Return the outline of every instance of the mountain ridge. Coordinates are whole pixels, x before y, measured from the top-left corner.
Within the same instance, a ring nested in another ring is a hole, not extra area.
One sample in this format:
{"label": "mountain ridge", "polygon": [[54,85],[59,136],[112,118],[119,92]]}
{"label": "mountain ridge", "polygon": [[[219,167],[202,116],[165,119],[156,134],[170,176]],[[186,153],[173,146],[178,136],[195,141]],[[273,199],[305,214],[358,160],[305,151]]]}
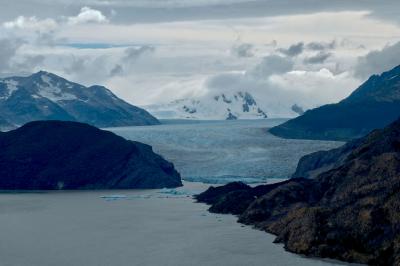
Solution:
{"label": "mountain ridge", "polygon": [[128,126],[139,125],[152,125],[161,123],[158,120],[145,110],[129,104],[116,96],[109,90],[102,86],[97,85],[86,87],[77,83],[69,81],[57,75],[44,71],[40,71],[27,77],[17,77],[17,76],[0,79],[0,112],[3,116],[8,118],[2,123],[3,127],[9,127],[7,124],[17,127],[31,121],[40,120],[52,120],[75,121],[91,124],[100,127]]}
{"label": "mountain ridge", "polygon": [[362,137],[377,128],[381,128],[389,124],[395,120],[400,116],[400,65],[380,75],[373,75],[349,96],[345,99],[336,104],[332,104],[326,105],[307,111],[302,115],[270,129],[269,131],[276,136],[285,138],[327,140],[348,140]]}

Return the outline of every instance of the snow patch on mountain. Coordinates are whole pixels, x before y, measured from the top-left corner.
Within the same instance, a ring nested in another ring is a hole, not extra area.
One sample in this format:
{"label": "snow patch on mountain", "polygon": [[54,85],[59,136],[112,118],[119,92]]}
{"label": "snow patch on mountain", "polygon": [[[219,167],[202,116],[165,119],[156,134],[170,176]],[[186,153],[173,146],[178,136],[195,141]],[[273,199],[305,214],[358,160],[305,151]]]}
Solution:
{"label": "snow patch on mountain", "polygon": [[[41,78],[44,83],[44,84],[36,84],[38,87],[38,94],[43,97],[48,99],[51,101],[56,102],[66,100],[76,100],[77,98],[76,96],[70,93],[65,92],[64,93],[60,83],[57,83],[56,86],[53,85],[50,77],[46,75],[42,75]],[[74,87],[70,84],[67,85],[68,89]]]}
{"label": "snow patch on mountain", "polygon": [[4,82],[5,86],[6,86],[6,90],[0,98],[1,99],[8,99],[14,92],[18,90],[18,82],[13,80],[8,80]]}
{"label": "snow patch on mountain", "polygon": [[165,104],[146,106],[149,111],[158,118],[165,119],[177,118],[178,119],[193,119],[216,120],[256,119],[263,119],[268,117],[268,114],[261,108],[259,106],[253,96],[248,92],[239,91],[234,93],[221,93],[214,95],[209,95],[192,99],[181,99]]}

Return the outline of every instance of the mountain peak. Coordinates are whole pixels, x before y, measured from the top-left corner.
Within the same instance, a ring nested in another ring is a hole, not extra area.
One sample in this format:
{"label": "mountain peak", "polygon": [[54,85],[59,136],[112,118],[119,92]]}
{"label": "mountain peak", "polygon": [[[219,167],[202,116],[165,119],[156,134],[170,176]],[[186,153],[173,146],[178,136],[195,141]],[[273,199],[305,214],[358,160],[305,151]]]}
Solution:
{"label": "mountain peak", "polygon": [[31,76],[34,77],[46,76],[52,73],[42,70],[41,70],[37,72],[32,74]]}
{"label": "mountain peak", "polygon": [[35,78],[48,77],[52,79],[63,79],[63,78],[53,73],[42,70],[39,71],[35,73],[30,76],[31,77]]}
{"label": "mountain peak", "polygon": [[[55,74],[43,70],[26,77],[12,77],[1,80],[0,85],[0,112],[9,124],[17,126],[36,120],[68,120],[88,123],[100,127],[130,126],[139,125],[148,125],[159,124],[158,120],[143,109],[131,105],[120,99],[105,87],[97,86],[87,87],[67,80]],[[8,124],[0,122],[0,126]]]}
{"label": "mountain peak", "polygon": [[373,75],[347,98],[336,104],[325,105],[308,111],[303,115],[270,129],[271,133],[277,136],[288,138],[335,140],[347,140],[360,137],[377,128],[381,128],[392,122],[400,116],[400,65],[390,70],[379,75]]}
{"label": "mountain peak", "polygon": [[41,70],[36,73],[40,75],[46,75],[51,73],[43,70]]}

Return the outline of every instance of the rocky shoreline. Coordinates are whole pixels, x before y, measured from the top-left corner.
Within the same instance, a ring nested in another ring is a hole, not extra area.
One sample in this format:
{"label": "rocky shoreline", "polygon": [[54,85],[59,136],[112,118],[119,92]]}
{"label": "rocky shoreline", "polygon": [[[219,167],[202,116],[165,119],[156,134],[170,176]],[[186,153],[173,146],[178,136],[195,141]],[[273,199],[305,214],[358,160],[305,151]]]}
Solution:
{"label": "rocky shoreline", "polygon": [[[296,177],[280,183],[259,186],[252,188],[242,183],[231,183],[221,187],[211,188],[195,197],[197,201],[211,205],[209,211],[217,213],[228,213],[237,215],[239,222],[264,230],[277,236],[275,242],[284,244],[286,250],[304,255],[336,259],[348,262],[355,262],[373,265],[400,265],[400,119],[395,122],[382,130],[375,130],[365,137],[347,144],[341,148],[326,152],[319,152],[308,156],[300,161]],[[310,177],[310,173],[314,173],[315,178],[302,178]]]}

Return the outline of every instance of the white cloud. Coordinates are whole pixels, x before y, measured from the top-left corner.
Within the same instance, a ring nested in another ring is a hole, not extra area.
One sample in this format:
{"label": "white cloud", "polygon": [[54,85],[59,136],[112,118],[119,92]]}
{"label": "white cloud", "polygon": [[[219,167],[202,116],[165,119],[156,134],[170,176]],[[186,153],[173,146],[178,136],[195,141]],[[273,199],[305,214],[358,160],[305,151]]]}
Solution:
{"label": "white cloud", "polygon": [[109,21],[105,15],[100,11],[89,7],[82,7],[79,14],[77,16],[71,17],[68,18],[68,23],[71,25],[83,24],[92,23],[108,23]]}
{"label": "white cloud", "polygon": [[11,21],[5,22],[4,21],[3,26],[7,29],[25,29],[32,30],[45,31],[49,31],[53,30],[58,26],[57,22],[53,19],[49,18],[41,20],[35,17],[36,16],[28,17],[20,16],[15,19]]}
{"label": "white cloud", "polygon": [[[62,20],[62,16],[56,19],[52,18],[40,19],[35,16],[26,17],[24,16],[19,16],[13,20],[4,22],[3,27],[7,29],[12,29],[44,31],[52,31],[62,26],[59,22],[63,21]],[[109,19],[100,11],[89,7],[82,7],[79,14],[76,16],[72,16],[67,18],[67,24],[72,25],[96,23],[108,23]]]}

